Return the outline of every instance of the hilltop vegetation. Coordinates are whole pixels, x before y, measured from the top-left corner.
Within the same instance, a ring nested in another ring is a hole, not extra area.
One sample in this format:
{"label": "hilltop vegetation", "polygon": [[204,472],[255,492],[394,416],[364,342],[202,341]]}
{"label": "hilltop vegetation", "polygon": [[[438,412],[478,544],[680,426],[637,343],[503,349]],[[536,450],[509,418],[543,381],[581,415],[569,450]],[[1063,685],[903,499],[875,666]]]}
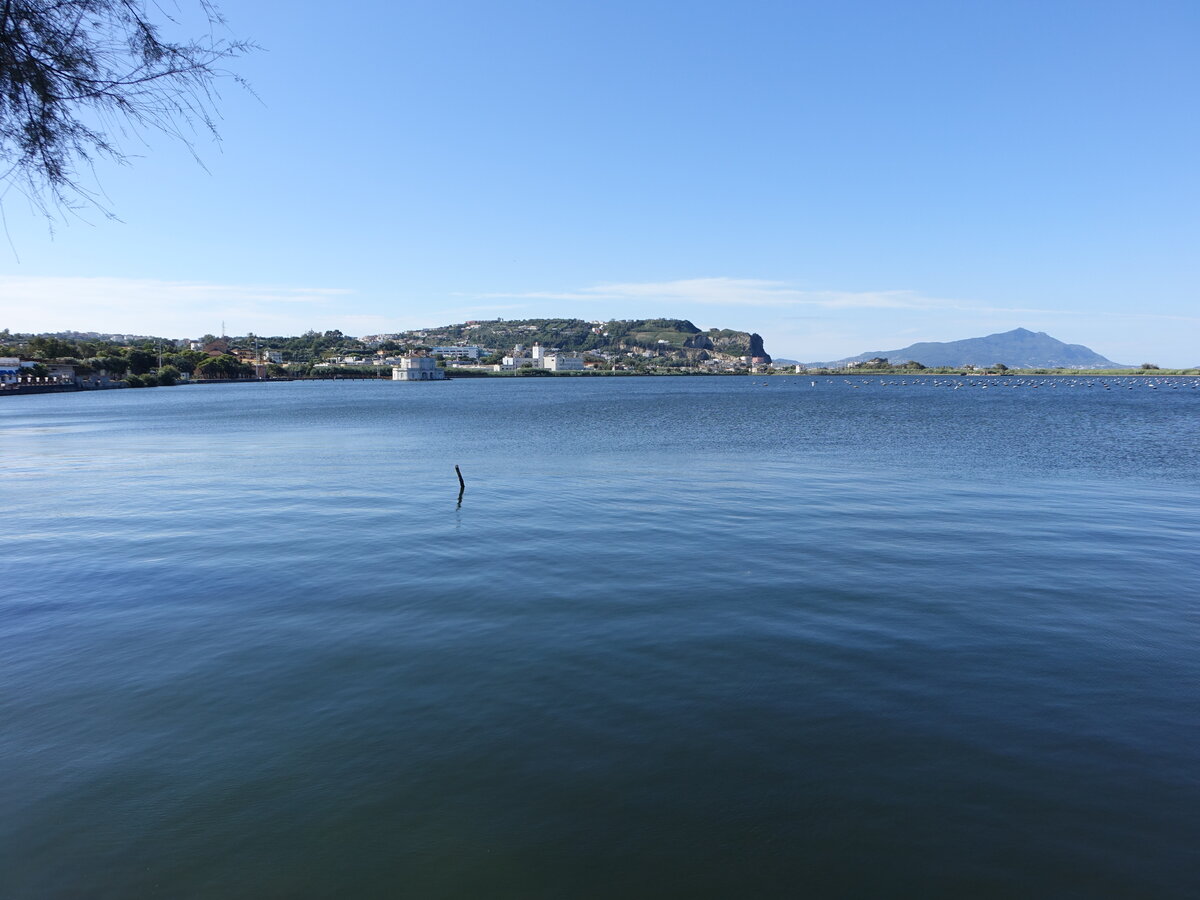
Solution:
{"label": "hilltop vegetation", "polygon": [[509,349],[516,345],[530,346],[535,342],[567,351],[586,352],[658,351],[671,356],[695,359],[703,353],[733,357],[752,356],[770,362],[759,335],[730,329],[710,329],[704,332],[688,320],[676,319],[615,320],[604,322],[562,318],[542,318],[538,319],[475,321],[363,338],[368,342],[394,346],[472,344],[491,349]]}

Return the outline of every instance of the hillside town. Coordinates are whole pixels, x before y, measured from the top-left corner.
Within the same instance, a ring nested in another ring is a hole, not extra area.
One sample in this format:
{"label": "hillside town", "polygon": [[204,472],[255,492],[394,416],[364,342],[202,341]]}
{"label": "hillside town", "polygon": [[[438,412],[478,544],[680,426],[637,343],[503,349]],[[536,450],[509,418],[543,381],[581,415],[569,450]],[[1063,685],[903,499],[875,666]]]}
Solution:
{"label": "hillside town", "polygon": [[609,374],[613,375],[766,373],[772,364],[759,336],[726,330],[706,334],[685,320],[640,320],[632,322],[582,322],[578,320],[495,321],[354,338],[339,331],[311,332],[295,337],[205,335],[194,339],[170,339],[143,335],[70,332],[37,335],[0,332],[0,390],[43,391],[138,387],[240,380],[280,380],[338,378],[380,378],[398,381],[428,381],[459,377]]}

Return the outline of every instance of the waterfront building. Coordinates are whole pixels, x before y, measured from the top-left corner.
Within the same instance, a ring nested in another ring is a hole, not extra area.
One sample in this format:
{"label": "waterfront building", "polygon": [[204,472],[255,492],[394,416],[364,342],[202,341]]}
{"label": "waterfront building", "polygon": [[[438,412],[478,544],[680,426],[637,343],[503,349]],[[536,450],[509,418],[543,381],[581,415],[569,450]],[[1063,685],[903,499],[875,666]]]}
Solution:
{"label": "waterfront building", "polygon": [[402,357],[396,365],[392,367],[392,381],[427,381],[442,380],[446,378],[444,370],[437,367],[437,362],[432,356]]}
{"label": "waterfront building", "polygon": [[20,369],[23,367],[19,358],[0,357],[0,383],[17,383],[20,378]]}
{"label": "waterfront building", "polygon": [[56,382],[64,384],[77,384],[78,380],[76,370],[73,365],[63,364],[45,364],[49,377]]}
{"label": "waterfront building", "polygon": [[542,355],[540,368],[544,368],[553,371],[584,371],[584,360],[581,354],[559,352]]}

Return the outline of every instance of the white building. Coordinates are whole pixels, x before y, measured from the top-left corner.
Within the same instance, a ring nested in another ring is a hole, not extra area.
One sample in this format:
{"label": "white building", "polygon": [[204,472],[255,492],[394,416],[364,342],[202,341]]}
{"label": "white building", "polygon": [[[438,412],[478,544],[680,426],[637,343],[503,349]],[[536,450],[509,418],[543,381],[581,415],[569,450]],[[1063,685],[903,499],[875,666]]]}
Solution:
{"label": "white building", "polygon": [[46,364],[46,368],[51,379],[63,384],[73,384],[77,381],[75,368],[73,365],[61,364]]}
{"label": "white building", "polygon": [[399,359],[399,364],[392,367],[392,381],[425,381],[442,380],[446,378],[444,370],[437,367],[437,361],[432,357],[407,357]]}
{"label": "white building", "polygon": [[2,357],[0,361],[0,383],[19,383],[22,377],[28,377],[27,373],[22,372],[23,369],[31,369],[37,364],[32,361],[23,361],[18,358]]}
{"label": "white building", "polygon": [[585,367],[582,355],[569,353],[553,353],[542,356],[540,367],[553,371],[582,371]]}
{"label": "white building", "polygon": [[479,346],[457,346],[443,346],[433,347],[430,353],[434,356],[440,355],[447,359],[468,359],[477,360],[483,351]]}
{"label": "white building", "polygon": [[524,348],[519,345],[515,347],[512,355],[504,357],[502,364],[496,371],[515,370],[525,367],[555,371],[581,371],[585,368],[582,354],[551,350],[549,352],[539,344],[535,342],[528,357],[523,355]]}

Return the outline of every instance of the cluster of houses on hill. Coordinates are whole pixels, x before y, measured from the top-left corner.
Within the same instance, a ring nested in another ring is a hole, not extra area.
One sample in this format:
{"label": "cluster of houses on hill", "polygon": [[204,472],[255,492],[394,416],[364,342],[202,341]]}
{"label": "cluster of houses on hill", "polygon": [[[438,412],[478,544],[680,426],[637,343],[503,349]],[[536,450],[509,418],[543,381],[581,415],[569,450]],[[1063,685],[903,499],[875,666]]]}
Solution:
{"label": "cluster of houses on hill", "polygon": [[[436,347],[431,349],[432,356],[414,356],[401,358],[392,366],[392,378],[397,381],[440,380],[445,377],[445,370],[437,367],[437,356],[441,356],[450,365],[461,365],[465,362],[475,363],[485,351],[477,346],[456,346],[452,347]],[[477,369],[482,368],[497,372],[513,372],[523,369],[540,369],[554,372],[583,371],[585,366],[582,354],[554,350],[548,351],[536,342],[526,356],[523,345],[514,346],[512,354],[504,357],[501,363],[488,366],[471,365]]]}
{"label": "cluster of houses on hill", "polygon": [[[484,366],[480,364],[480,359],[491,354],[486,348],[470,345],[435,346],[424,352],[409,356],[395,356],[380,352],[372,356],[351,356],[335,357],[317,365],[313,368],[356,367],[392,367],[394,380],[437,380],[416,374],[428,371],[440,360],[448,367],[467,367],[497,372],[512,372],[522,369],[539,369],[555,372],[582,371],[585,367],[584,354],[543,347],[536,342],[530,349],[518,344],[501,362]],[[415,363],[411,360],[429,359],[430,363]]]}
{"label": "cluster of houses on hill", "polygon": [[[670,357],[668,341],[658,340],[659,347],[641,347],[573,352],[535,342],[530,347],[518,343],[509,352],[465,342],[403,350],[393,342],[388,352],[364,337],[360,352],[337,356],[321,354],[324,358],[308,362],[316,353],[307,349],[294,359],[295,352],[260,347],[257,337],[250,348],[246,338],[232,339],[207,335],[203,339],[172,341],[144,338],[141,348],[116,348],[111,373],[104,368],[109,358],[98,349],[82,363],[66,356],[29,360],[0,356],[0,388],[41,391],[152,385],[165,361],[170,382],[279,377],[348,377],[350,367],[368,376],[385,376],[389,368],[394,381],[436,381],[456,373],[571,373],[594,369],[619,372],[642,371]],[[720,373],[739,369],[756,371],[760,359],[736,359],[700,351],[683,360],[671,358],[668,365],[693,371]],[[144,357],[157,350],[158,367],[146,364]],[[347,353],[348,343],[338,342],[336,353]],[[136,349],[143,359],[126,366]],[[593,331],[600,334],[604,323],[593,323]],[[213,366],[206,358],[222,358],[220,365]],[[109,337],[81,333],[70,337]],[[432,340],[448,337],[430,334]],[[233,367],[227,358],[238,361]]]}
{"label": "cluster of houses on hill", "polygon": [[314,369],[344,367],[391,367],[393,381],[417,381],[440,380],[445,377],[445,369],[437,364],[444,361],[446,369],[460,367],[497,372],[513,372],[523,369],[539,369],[554,372],[582,371],[586,368],[583,354],[545,348],[536,342],[530,349],[518,344],[500,363],[481,365],[480,359],[490,354],[486,348],[470,345],[436,346],[427,351],[409,356],[397,356],[379,352],[371,356],[346,356],[332,358],[316,365]]}

